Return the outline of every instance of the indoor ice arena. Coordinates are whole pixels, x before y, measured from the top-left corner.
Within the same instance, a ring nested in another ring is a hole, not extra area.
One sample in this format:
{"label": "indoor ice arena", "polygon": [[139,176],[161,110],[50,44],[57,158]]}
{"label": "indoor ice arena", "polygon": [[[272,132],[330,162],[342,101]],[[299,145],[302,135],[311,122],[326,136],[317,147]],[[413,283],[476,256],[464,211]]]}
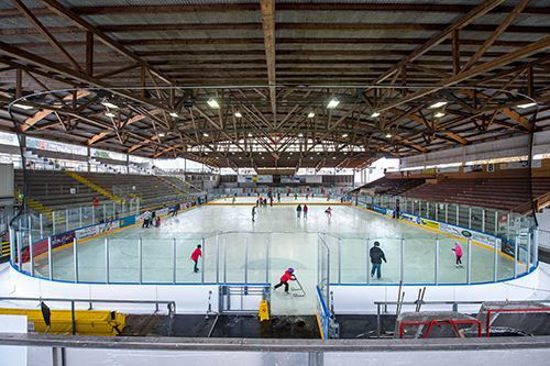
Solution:
{"label": "indoor ice arena", "polygon": [[0,366],[171,366],[180,365],[305,366],[451,365],[548,366],[550,358],[550,0],[93,0],[0,0]]}

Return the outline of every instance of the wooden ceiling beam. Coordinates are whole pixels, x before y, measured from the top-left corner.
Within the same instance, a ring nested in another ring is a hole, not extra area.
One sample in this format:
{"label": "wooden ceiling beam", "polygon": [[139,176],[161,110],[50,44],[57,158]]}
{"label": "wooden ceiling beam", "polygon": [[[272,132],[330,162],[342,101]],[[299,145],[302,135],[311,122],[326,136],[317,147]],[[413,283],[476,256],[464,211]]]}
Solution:
{"label": "wooden ceiling beam", "polygon": [[277,125],[276,108],[276,77],[275,32],[275,0],[261,0],[260,4],[263,22],[264,45],[266,58],[268,81],[270,100],[273,118],[273,125]]}
{"label": "wooden ceiling beam", "polygon": [[452,24],[448,26],[442,31],[435,35],[394,66],[385,72],[373,81],[373,84],[379,84],[398,71],[404,66],[409,63],[412,62],[434,47],[442,43],[442,41],[451,36],[454,31],[462,28],[468,25],[476,19],[490,11],[503,2],[505,0],[485,0],[483,3],[476,7],[460,18]]}

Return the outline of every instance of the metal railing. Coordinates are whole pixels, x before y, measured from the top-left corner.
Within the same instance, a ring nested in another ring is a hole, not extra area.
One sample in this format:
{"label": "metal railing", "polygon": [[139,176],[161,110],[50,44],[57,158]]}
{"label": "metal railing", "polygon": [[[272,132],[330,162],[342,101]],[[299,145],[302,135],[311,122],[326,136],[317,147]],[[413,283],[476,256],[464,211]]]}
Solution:
{"label": "metal railing", "polygon": [[[526,337],[470,338],[376,340],[366,341],[352,339],[323,341],[312,339],[254,339],[192,338],[124,337],[71,336],[26,334],[22,333],[0,333],[0,344],[7,346],[41,347],[51,350],[43,354],[51,357],[52,366],[85,366],[100,358],[104,361],[108,356],[122,366],[131,366],[136,364],[136,358],[128,357],[128,350],[149,351],[145,353],[152,361],[156,357],[171,360],[175,363],[211,364],[206,361],[223,363],[237,356],[242,365],[254,364],[250,357],[267,359],[274,364],[286,364],[290,360],[294,363],[308,366],[341,365],[352,358],[355,364],[366,364],[382,354],[389,365],[403,363],[403,356],[416,359],[421,357],[426,365],[440,365],[442,359],[448,359],[448,353],[460,350],[464,365],[476,365],[493,361],[495,352],[511,362],[525,360],[525,352],[536,350],[540,360],[546,360],[550,354],[550,336]],[[95,358],[90,362],[85,358],[95,354]],[[93,348],[95,353],[85,351]]]}
{"label": "metal railing", "polygon": [[18,302],[29,301],[43,303],[49,302],[50,303],[70,303],[72,330],[72,335],[76,334],[76,319],[75,312],[76,310],[75,305],[78,303],[84,303],[89,305],[88,310],[92,310],[93,308],[92,304],[97,304],[101,303],[110,304],[155,304],[155,313],[160,312],[159,305],[164,304],[166,305],[169,318],[172,319],[176,311],[176,305],[175,301],[151,300],[129,300],[107,299],[74,299],[52,298],[39,298],[17,297],[0,297],[0,302],[5,301],[14,301]]}

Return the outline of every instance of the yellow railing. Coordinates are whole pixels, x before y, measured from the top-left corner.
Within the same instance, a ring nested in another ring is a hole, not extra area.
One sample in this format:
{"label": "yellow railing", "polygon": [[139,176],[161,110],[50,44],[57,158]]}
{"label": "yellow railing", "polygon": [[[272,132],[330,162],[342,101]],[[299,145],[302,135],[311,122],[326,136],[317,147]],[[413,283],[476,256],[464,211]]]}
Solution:
{"label": "yellow railing", "polygon": [[113,201],[120,203],[123,201],[121,198],[116,196],[107,190],[92,182],[80,175],[75,172],[71,171],[65,171],[65,173],[73,178],[79,182],[85,185]]}

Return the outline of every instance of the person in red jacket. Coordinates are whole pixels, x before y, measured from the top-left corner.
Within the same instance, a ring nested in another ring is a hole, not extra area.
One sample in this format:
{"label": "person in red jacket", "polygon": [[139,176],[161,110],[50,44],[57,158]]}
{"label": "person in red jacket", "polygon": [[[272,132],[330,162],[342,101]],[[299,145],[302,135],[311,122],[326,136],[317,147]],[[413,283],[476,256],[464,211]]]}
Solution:
{"label": "person in red jacket", "polygon": [[191,257],[191,258],[194,263],[194,271],[195,273],[199,272],[198,265],[198,261],[202,254],[201,247],[201,245],[198,245],[196,249],[192,252]]}
{"label": "person in red jacket", "polygon": [[289,293],[289,286],[288,281],[292,280],[296,280],[296,276],[294,274],[294,269],[292,268],[288,268],[280,279],[280,282],[276,285],[274,286],[274,290],[284,285],[285,287],[285,293]]}

